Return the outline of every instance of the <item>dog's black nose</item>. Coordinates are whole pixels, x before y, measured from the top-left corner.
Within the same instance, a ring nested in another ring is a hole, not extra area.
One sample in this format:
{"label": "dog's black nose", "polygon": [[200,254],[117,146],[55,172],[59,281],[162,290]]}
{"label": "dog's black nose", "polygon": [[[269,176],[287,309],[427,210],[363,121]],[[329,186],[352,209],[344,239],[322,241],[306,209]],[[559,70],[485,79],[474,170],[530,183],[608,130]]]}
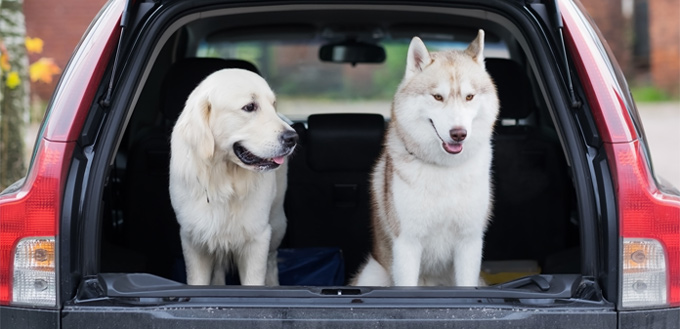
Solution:
{"label": "dog's black nose", "polygon": [[451,130],[450,131],[450,135],[452,139],[456,142],[461,142],[466,138],[467,134],[467,133],[466,129],[460,128],[455,128]]}
{"label": "dog's black nose", "polygon": [[280,135],[280,140],[282,145],[290,148],[295,146],[298,140],[298,134],[293,130],[287,130]]}

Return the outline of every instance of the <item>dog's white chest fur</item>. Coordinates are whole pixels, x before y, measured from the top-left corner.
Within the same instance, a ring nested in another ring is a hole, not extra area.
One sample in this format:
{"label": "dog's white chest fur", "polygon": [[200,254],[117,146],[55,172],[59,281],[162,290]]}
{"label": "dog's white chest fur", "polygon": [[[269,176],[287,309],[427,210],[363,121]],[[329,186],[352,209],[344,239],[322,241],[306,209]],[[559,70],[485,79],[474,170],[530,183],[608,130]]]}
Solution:
{"label": "dog's white chest fur", "polygon": [[489,172],[487,167],[478,165],[485,162],[470,161],[454,168],[446,167],[423,163],[416,160],[411,162],[395,163],[396,174],[393,175],[392,192],[395,209],[399,216],[401,231],[424,237],[449,236],[453,234],[465,233],[470,230],[478,230],[484,226],[486,220],[473,220],[473,218],[484,218],[490,197],[489,192]]}
{"label": "dog's white chest fur", "polygon": [[[246,243],[248,238],[266,229],[269,219],[270,208],[274,198],[276,189],[274,172],[254,173],[242,170],[241,177],[238,181],[225,180],[223,176],[215,176],[206,183],[204,191],[196,191],[185,196],[194,199],[191,203],[193,207],[187,209],[187,216],[181,216],[181,225],[195,243],[204,245],[208,251],[221,258],[228,256],[226,252],[233,252]],[[259,200],[263,203],[254,209],[247,203],[249,199]],[[259,184],[257,189],[248,186],[253,184]],[[261,177],[248,177],[255,174]]]}
{"label": "dog's white chest fur", "polygon": [[[433,284],[442,285],[453,285],[455,281],[450,269],[455,268],[454,259],[454,251],[465,247],[470,244],[469,237],[482,237],[486,224],[490,199],[490,187],[488,183],[488,169],[483,167],[475,168],[471,165],[481,162],[471,162],[456,168],[449,168],[420,163],[402,164],[401,173],[393,178],[393,196],[395,212],[400,215],[396,219],[399,223],[399,236],[392,235],[393,242],[398,239],[414,241],[418,241],[422,248],[419,285]],[[474,183],[474,188],[469,187]]]}

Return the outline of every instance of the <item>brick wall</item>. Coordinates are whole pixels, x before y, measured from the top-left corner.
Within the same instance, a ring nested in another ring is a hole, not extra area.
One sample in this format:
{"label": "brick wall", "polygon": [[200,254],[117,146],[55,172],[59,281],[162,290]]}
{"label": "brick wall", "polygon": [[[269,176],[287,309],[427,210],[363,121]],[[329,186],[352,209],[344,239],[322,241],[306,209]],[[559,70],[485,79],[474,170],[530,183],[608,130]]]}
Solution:
{"label": "brick wall", "polygon": [[[41,38],[45,42],[42,55],[30,55],[32,62],[40,57],[50,57],[63,69],[84,32],[92,20],[107,0],[90,0],[86,1],[70,0],[55,1],[35,0],[24,0],[24,7],[28,36]],[[680,95],[680,0],[654,0],[649,2],[650,63],[652,84],[675,95]],[[598,26],[627,76],[632,79],[631,31],[630,24],[622,15],[621,0],[599,0],[597,1],[581,1]],[[32,83],[32,94],[46,101],[50,97],[56,84],[56,79],[52,84]]]}
{"label": "brick wall", "polygon": [[[53,58],[56,63],[61,69],[65,67],[76,46],[92,20],[103,6],[107,0],[89,0],[85,1],[71,0],[54,1],[36,0],[24,0],[24,12],[26,19],[27,36],[41,38],[44,42],[42,54],[33,54],[29,56],[31,63],[41,57]],[[57,75],[51,84],[39,83],[31,83],[32,97],[38,97],[43,100],[47,100],[51,97],[59,77]]]}
{"label": "brick wall", "polygon": [[636,72],[632,60],[632,43],[633,37],[632,23],[623,16],[622,9],[622,0],[599,0],[597,1],[582,1],[588,13],[593,19],[605,38],[616,58],[630,82],[634,83],[634,78],[641,77],[645,81],[650,80],[652,85],[665,91],[674,96],[680,96],[680,0],[646,0],[648,6],[649,36],[649,72]]}
{"label": "brick wall", "polygon": [[632,74],[632,49],[628,38],[631,28],[630,22],[623,15],[621,0],[598,0],[596,1],[581,1],[581,2],[601,32],[620,66],[627,76]]}
{"label": "brick wall", "polygon": [[658,87],[675,96],[680,96],[680,0],[650,0],[648,4],[649,6],[650,24],[649,28],[650,40],[650,61],[651,79],[654,86]]}

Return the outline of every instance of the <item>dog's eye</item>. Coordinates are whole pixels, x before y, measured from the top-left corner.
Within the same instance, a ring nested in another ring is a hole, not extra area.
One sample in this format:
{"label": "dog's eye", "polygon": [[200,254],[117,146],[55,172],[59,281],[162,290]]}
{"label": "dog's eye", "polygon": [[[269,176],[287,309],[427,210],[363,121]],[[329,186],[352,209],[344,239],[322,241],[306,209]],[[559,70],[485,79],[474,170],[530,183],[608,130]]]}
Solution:
{"label": "dog's eye", "polygon": [[250,103],[241,108],[243,109],[241,110],[248,112],[252,112],[256,110],[257,110],[257,104],[253,103]]}
{"label": "dog's eye", "polygon": [[434,94],[432,95],[435,100],[438,101],[443,101],[443,96],[439,94]]}
{"label": "dog's eye", "polygon": [[472,94],[468,94],[466,97],[466,101],[471,101],[474,97],[474,95]]}

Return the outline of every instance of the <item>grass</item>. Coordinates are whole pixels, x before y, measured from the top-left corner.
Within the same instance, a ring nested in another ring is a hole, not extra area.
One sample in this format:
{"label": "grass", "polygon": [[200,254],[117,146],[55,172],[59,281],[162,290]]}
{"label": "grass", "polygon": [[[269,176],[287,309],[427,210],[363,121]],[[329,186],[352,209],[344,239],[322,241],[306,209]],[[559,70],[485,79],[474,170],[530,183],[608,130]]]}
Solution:
{"label": "grass", "polygon": [[631,88],[631,91],[636,102],[664,102],[676,100],[667,93],[661,89],[651,86],[640,86]]}

